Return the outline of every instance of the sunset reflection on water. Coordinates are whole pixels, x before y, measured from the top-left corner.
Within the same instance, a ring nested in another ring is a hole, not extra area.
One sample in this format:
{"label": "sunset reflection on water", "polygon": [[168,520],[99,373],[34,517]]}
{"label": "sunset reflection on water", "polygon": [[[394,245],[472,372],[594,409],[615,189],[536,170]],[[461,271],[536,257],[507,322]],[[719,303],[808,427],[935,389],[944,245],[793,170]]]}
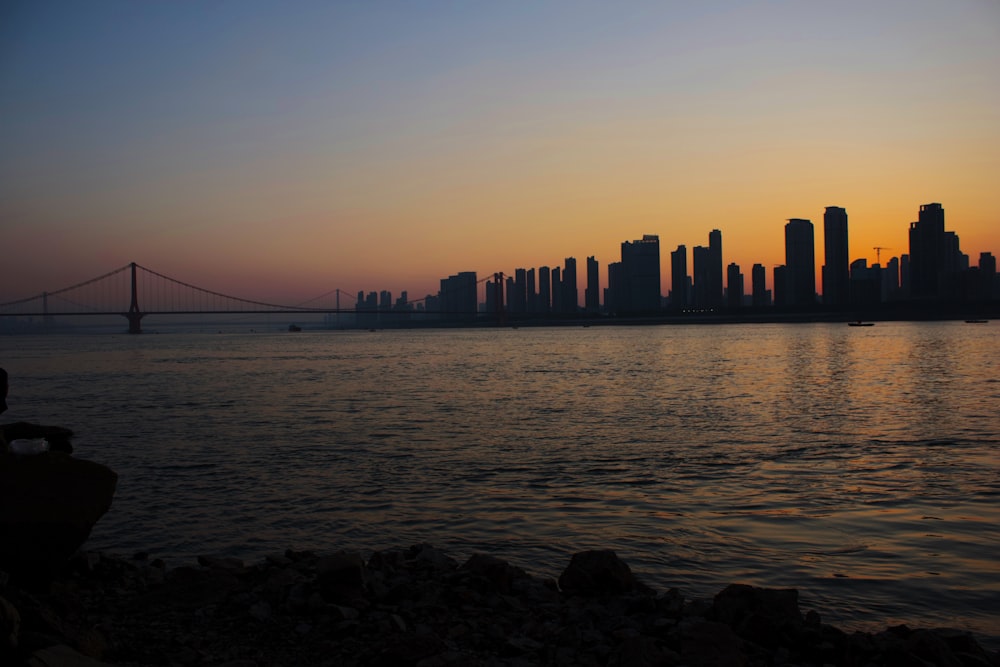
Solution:
{"label": "sunset reflection on water", "polygon": [[63,425],[75,429],[79,454],[111,464],[122,476],[114,507],[93,532],[93,545],[117,551],[143,550],[178,561],[203,552],[254,558],[289,548],[375,549],[428,541],[461,556],[491,550],[537,574],[556,576],[575,550],[612,547],[650,584],[661,590],[674,585],[690,596],[710,596],[732,581],[801,589],[804,609],[816,608],[827,621],[849,627],[895,620],[917,625],[957,625],[997,641],[1000,575],[994,552],[1000,540],[999,382],[995,327],[944,323],[883,323],[862,330],[835,324],[625,327],[197,335],[24,339],[4,356],[15,383],[9,417]]}

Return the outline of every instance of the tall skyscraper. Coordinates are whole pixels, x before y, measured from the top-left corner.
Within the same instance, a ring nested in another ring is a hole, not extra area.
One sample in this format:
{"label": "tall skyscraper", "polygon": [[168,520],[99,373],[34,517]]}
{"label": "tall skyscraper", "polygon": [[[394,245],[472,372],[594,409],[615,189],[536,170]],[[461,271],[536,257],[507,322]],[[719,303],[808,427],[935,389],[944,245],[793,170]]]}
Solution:
{"label": "tall skyscraper", "polygon": [[985,299],[990,299],[995,297],[998,293],[996,288],[997,284],[997,266],[996,257],[990,252],[981,252],[978,265],[980,273],[981,287],[980,296]]}
{"label": "tall skyscraper", "polygon": [[849,303],[849,275],[848,218],[845,208],[830,206],[825,208],[824,219],[824,264],[822,270],[822,281],[823,303],[827,305],[841,306]]}
{"label": "tall skyscraper", "polygon": [[727,268],[727,306],[730,308],[737,308],[742,307],[744,287],[744,277],[738,264],[734,263],[730,263]]}
{"label": "tall skyscraper", "polygon": [[439,297],[441,305],[441,311],[448,317],[475,318],[478,309],[477,276],[476,272],[461,272],[447,278],[441,279]]}
{"label": "tall skyscraper", "polygon": [[541,266],[538,271],[538,284],[539,288],[538,301],[538,311],[542,313],[546,313],[550,312],[552,307],[551,286],[551,269],[547,266]]}
{"label": "tall skyscraper", "polygon": [[911,223],[909,231],[909,248],[910,252],[909,279],[910,295],[915,298],[937,297],[940,289],[941,275],[944,268],[943,256],[945,247],[944,210],[940,203],[932,203],[920,206],[918,221]]}
{"label": "tall skyscraper", "polygon": [[711,307],[718,307],[723,305],[723,269],[722,238],[720,230],[714,229],[709,234],[709,257],[710,267],[708,293]]}
{"label": "tall skyscraper", "polygon": [[552,312],[557,313],[563,312],[564,291],[562,287],[561,267],[552,267],[551,274],[551,289],[552,303],[551,308]]}
{"label": "tall skyscraper", "polygon": [[815,267],[814,230],[811,221],[804,219],[790,219],[785,226],[786,282],[788,305],[795,306],[810,306],[815,304]]}
{"label": "tall skyscraper", "polygon": [[618,314],[622,311],[622,306],[624,287],[623,271],[621,262],[613,262],[608,264],[608,286],[605,292],[605,309],[608,313],[613,315]]}
{"label": "tall skyscraper", "polygon": [[527,269],[526,276],[526,286],[527,312],[532,313],[537,312],[538,308],[537,304],[538,298],[536,287],[536,272],[535,268]]}
{"label": "tall skyscraper", "polygon": [[600,306],[599,281],[599,268],[598,263],[594,256],[589,256],[586,261],[587,263],[587,284],[585,292],[585,308],[588,313],[595,313],[599,312]]}
{"label": "tall skyscraper", "polygon": [[621,262],[624,281],[623,301],[620,305],[620,310],[639,312],[656,310],[661,307],[661,286],[659,240],[657,235],[645,234],[641,240],[622,242],[621,247]]}
{"label": "tall skyscraper", "polygon": [[517,268],[515,271],[514,279],[507,294],[508,304],[508,312],[521,314],[527,312],[527,288],[526,277],[527,273],[524,268]]}
{"label": "tall skyscraper", "polygon": [[787,293],[787,275],[788,273],[786,265],[778,265],[773,268],[773,297],[774,305],[779,307],[788,305],[789,301]]}
{"label": "tall skyscraper", "polygon": [[562,312],[569,313],[576,313],[579,307],[578,296],[578,288],[576,266],[576,262],[575,258],[570,257],[565,259],[564,268],[562,275]]}
{"label": "tall skyscraper", "polygon": [[766,274],[765,267],[758,263],[753,265],[752,270],[752,305],[755,307],[769,306],[766,288]]}
{"label": "tall skyscraper", "polygon": [[703,246],[695,246],[692,250],[693,278],[693,295],[692,302],[695,307],[702,309],[707,309],[713,307],[713,302],[710,297],[711,269],[710,248]]}
{"label": "tall skyscraper", "polygon": [[683,309],[690,305],[690,296],[688,292],[687,257],[685,245],[679,245],[676,250],[671,252],[671,307],[678,309]]}

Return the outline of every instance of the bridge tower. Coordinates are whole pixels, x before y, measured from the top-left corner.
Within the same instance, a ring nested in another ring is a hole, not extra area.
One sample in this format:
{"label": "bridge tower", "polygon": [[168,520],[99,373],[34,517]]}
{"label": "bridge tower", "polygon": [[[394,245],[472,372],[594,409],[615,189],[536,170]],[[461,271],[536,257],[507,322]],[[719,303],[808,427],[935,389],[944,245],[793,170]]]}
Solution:
{"label": "bridge tower", "polygon": [[141,334],[141,320],[145,314],[140,311],[137,298],[137,265],[133,261],[130,266],[131,268],[131,300],[128,312],[123,314],[127,319],[129,323],[128,334]]}

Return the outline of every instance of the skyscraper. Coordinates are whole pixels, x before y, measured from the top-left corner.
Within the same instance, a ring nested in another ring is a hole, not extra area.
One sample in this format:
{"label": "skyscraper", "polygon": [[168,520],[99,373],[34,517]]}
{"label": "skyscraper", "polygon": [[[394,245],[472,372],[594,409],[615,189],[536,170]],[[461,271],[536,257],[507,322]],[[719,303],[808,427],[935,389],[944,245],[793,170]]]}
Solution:
{"label": "skyscraper", "polygon": [[920,206],[918,221],[911,223],[909,231],[909,248],[910,252],[909,279],[910,295],[915,298],[924,298],[937,296],[940,288],[940,277],[944,267],[942,259],[945,243],[944,218],[944,209],[938,202]]}
{"label": "skyscraper", "polygon": [[709,275],[708,296],[711,307],[718,307],[723,305],[723,263],[721,230],[715,229],[709,233]]}
{"label": "skyscraper", "polygon": [[766,288],[766,274],[765,267],[758,263],[753,265],[752,270],[752,306],[759,307],[769,305]]}
{"label": "skyscraper", "polygon": [[570,257],[565,259],[564,269],[562,275],[562,312],[569,313],[576,313],[579,307],[576,265],[576,261],[574,257]]}
{"label": "skyscraper", "polygon": [[552,304],[551,291],[551,271],[549,266],[541,266],[538,271],[538,285],[539,289],[538,300],[538,311],[544,313],[550,312]]}
{"label": "skyscraper", "polygon": [[849,303],[849,275],[848,218],[845,208],[830,206],[825,208],[824,219],[824,264],[822,270],[822,281],[823,303],[827,305],[841,306]]}
{"label": "skyscraper", "polygon": [[621,247],[621,260],[624,285],[622,297],[623,303],[619,304],[621,310],[639,312],[659,309],[661,305],[661,287],[659,241],[658,235],[645,234],[641,240],[622,242]]}
{"label": "skyscraper", "polygon": [[730,308],[737,308],[742,307],[744,287],[744,277],[738,264],[734,263],[730,263],[727,268],[727,306]]}
{"label": "skyscraper", "polygon": [[557,313],[563,312],[563,305],[564,291],[562,288],[561,268],[557,266],[552,268],[551,273],[551,293],[552,301],[551,308],[552,312]]}
{"label": "skyscraper", "polygon": [[682,309],[690,305],[690,296],[688,292],[687,258],[685,245],[679,245],[676,250],[671,252],[671,306],[677,309]]}
{"label": "skyscraper", "polygon": [[440,280],[440,289],[439,296],[442,312],[447,317],[475,318],[478,310],[477,273],[467,271],[456,274]]}
{"label": "skyscraper", "polygon": [[595,313],[599,312],[600,306],[599,283],[599,268],[598,263],[594,256],[589,256],[587,259],[587,284],[585,292],[585,308],[588,313]]}
{"label": "skyscraper", "polygon": [[786,278],[786,289],[787,305],[796,306],[810,306],[815,304],[815,269],[814,230],[811,221],[804,219],[790,219],[785,226]]}
{"label": "skyscraper", "polygon": [[710,280],[711,268],[710,249],[703,246],[695,246],[692,250],[693,278],[693,295],[692,302],[695,307],[702,309],[712,308],[712,301],[709,296],[711,279]]}

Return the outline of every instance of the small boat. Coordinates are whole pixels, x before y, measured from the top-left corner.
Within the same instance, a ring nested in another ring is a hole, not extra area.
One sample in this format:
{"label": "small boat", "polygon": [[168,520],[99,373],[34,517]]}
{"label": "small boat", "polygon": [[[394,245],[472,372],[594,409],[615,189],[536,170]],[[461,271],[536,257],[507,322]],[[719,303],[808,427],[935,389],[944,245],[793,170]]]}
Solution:
{"label": "small boat", "polygon": [[290,324],[288,327],[288,331],[291,332],[299,332],[301,331],[301,327],[295,324]]}
{"label": "small boat", "polygon": [[874,322],[864,322],[860,320],[856,321],[852,321],[848,322],[848,326],[863,326],[865,327],[870,326],[874,326]]}
{"label": "small boat", "polygon": [[972,319],[968,320],[965,320],[966,323],[975,324],[981,324],[988,323],[988,320],[982,319]]}

